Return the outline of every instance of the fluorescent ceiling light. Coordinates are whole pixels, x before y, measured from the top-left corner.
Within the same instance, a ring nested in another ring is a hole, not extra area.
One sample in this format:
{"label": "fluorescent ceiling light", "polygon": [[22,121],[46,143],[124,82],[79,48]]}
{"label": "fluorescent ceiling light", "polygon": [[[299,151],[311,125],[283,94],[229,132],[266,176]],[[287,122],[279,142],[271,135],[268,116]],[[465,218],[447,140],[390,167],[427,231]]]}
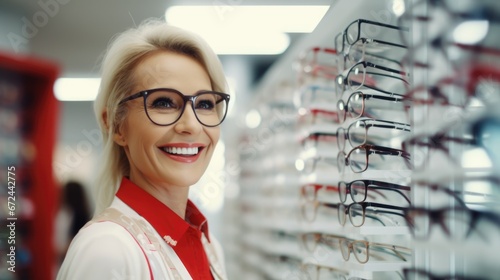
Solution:
{"label": "fluorescent ceiling light", "polygon": [[170,24],[193,31],[206,39],[218,54],[280,54],[288,47],[289,41],[288,33],[297,33],[312,32],[328,10],[329,5],[315,6],[247,6],[240,5],[226,6],[208,5],[210,6],[173,6],[168,8],[165,14],[166,21]]}
{"label": "fluorescent ceiling light", "polygon": [[61,101],[92,101],[96,98],[98,91],[100,83],[100,78],[58,78],[54,86],[54,93],[56,98]]}
{"label": "fluorescent ceiling light", "polygon": [[472,45],[478,43],[485,38],[488,33],[489,26],[489,22],[486,20],[469,20],[461,23],[454,29],[453,33],[453,37],[456,42],[464,44],[468,44]]}

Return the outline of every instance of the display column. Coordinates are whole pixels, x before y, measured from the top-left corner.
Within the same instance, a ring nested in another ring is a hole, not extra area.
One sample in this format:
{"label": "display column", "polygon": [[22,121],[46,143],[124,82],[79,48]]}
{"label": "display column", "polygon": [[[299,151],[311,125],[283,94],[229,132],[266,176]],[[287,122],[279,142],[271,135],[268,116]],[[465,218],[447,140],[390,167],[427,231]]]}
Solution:
{"label": "display column", "polygon": [[[9,249],[13,249],[15,256],[14,260],[15,272],[13,273],[4,265],[8,262],[2,262],[2,279],[54,279],[53,271],[55,259],[53,237],[54,220],[58,204],[58,190],[54,175],[52,161],[57,132],[58,103],[53,95],[53,85],[59,73],[59,69],[57,65],[51,62],[31,57],[7,54],[1,53],[0,58],[0,89],[2,112],[2,120],[0,164],[5,171],[9,166],[12,172],[7,174],[9,178],[2,178],[2,203],[2,219],[12,218],[15,225],[13,229],[3,235],[15,236],[15,241]],[[15,198],[14,204],[7,204],[9,195]],[[12,188],[7,189],[7,182],[15,183],[8,185]]]}

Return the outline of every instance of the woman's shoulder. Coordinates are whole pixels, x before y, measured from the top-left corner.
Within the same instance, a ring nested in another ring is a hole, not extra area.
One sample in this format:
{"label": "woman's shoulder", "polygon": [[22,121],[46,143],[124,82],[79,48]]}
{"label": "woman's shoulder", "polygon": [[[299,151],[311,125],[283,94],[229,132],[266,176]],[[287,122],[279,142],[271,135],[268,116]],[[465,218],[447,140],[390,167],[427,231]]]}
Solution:
{"label": "woman's shoulder", "polygon": [[[122,226],[112,221],[100,221],[96,222],[92,222],[80,230],[71,243],[58,275],[58,279],[113,279],[118,277],[118,279],[128,279],[127,277],[138,276],[130,279],[143,279],[143,276],[149,275],[148,265],[145,256],[140,247],[130,232]],[[119,276],[125,276],[121,278]]]}

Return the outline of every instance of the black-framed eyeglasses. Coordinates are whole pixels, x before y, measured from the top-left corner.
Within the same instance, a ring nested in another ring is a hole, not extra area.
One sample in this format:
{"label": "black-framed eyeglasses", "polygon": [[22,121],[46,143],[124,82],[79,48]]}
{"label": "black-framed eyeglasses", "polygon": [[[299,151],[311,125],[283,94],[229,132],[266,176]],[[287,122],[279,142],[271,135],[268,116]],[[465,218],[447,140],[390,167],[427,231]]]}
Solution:
{"label": "black-framed eyeglasses", "polygon": [[[398,60],[370,51],[366,51],[366,48],[368,41],[364,39],[362,47],[356,48],[351,48],[346,52],[338,54],[337,72],[341,73],[359,61],[363,61],[367,59],[372,62],[378,64],[386,65],[390,65],[396,69],[403,69],[403,65],[400,60]],[[406,46],[405,49],[406,52]]]}
{"label": "black-framed eyeglasses", "polygon": [[435,155],[437,151],[441,151],[446,157],[450,159],[450,162],[460,162],[456,157],[458,153],[454,153],[450,152],[449,144],[453,144],[453,149],[462,151],[469,147],[476,146],[477,141],[472,133],[462,132],[460,137],[454,137],[450,131],[440,131],[433,134],[427,134],[413,135],[412,137],[405,139],[402,143],[402,150],[413,155],[411,159],[407,157],[405,162],[409,168],[422,169],[429,163],[429,159],[431,155]]}
{"label": "black-framed eyeglasses", "polygon": [[350,124],[346,129],[340,126],[337,130],[337,142],[340,151],[344,151],[346,146],[347,140],[353,148],[360,145],[382,142],[386,140],[388,135],[388,130],[393,130],[390,132],[397,132],[404,135],[396,135],[391,133],[392,138],[404,136],[406,138],[411,130],[410,125],[403,123],[372,119],[361,119],[363,120],[358,120]]}
{"label": "black-framed eyeglasses", "polygon": [[[363,215],[363,224],[365,217],[368,218],[381,225],[384,226],[388,223],[392,225],[399,223],[388,216],[383,214],[395,214],[400,216],[404,216],[400,213],[397,213],[389,211],[379,210],[375,211],[370,211],[370,213],[363,212],[353,208],[350,214],[347,210],[346,206],[341,203],[334,203],[324,202],[316,200],[308,201],[307,200],[301,203],[300,210],[302,219],[310,223],[315,222],[320,208],[328,213],[320,214],[321,216],[326,214],[329,218],[332,214],[331,210],[337,211],[337,217],[340,225],[344,226],[346,219],[347,215],[352,215],[358,219]],[[377,215],[382,214],[384,215]]]}
{"label": "black-framed eyeglasses", "polygon": [[402,210],[411,233],[416,240],[425,240],[429,238],[431,231],[433,225],[438,224],[447,237],[457,240],[463,240],[470,236],[471,233],[475,231],[484,239],[485,238],[477,228],[479,221],[483,219],[490,222],[500,228],[500,216],[493,212],[472,209],[465,207],[446,207],[434,209],[431,209],[419,207],[410,207]]}
{"label": "black-framed eyeglasses", "polygon": [[349,194],[353,202],[364,202],[366,199],[369,192],[374,192],[384,197],[385,197],[382,191],[390,191],[395,192],[399,194],[410,204],[411,204],[410,198],[403,192],[407,192],[411,191],[411,187],[381,181],[373,180],[355,180],[350,182],[340,181],[338,184],[338,190],[340,201],[343,203],[345,203]]}
{"label": "black-framed eyeglasses", "polygon": [[476,276],[467,276],[454,274],[450,275],[440,274],[436,274],[426,270],[417,268],[403,268],[403,274],[405,280],[445,280],[449,279],[460,280],[487,280],[488,278]]}
{"label": "black-framed eyeglasses", "polygon": [[119,103],[120,105],[131,100],[143,97],[143,103],[146,114],[152,123],[161,126],[165,126],[172,125],[180,119],[185,109],[187,103],[191,100],[191,106],[198,121],[203,125],[209,127],[214,127],[220,125],[226,117],[230,96],[224,93],[212,91],[201,91],[193,95],[185,95],[177,90],[169,88],[156,88],[142,91],[122,99]]}
{"label": "black-framed eyeglasses", "polygon": [[[365,212],[369,211],[373,215],[381,214],[387,216],[386,214],[399,216],[403,218],[406,216],[401,212],[407,209],[406,207],[402,207],[386,204],[367,202],[356,202],[348,205],[340,204],[338,206],[338,217],[339,223],[343,226],[345,225],[348,217],[351,223],[354,227],[361,227],[365,222],[365,218],[370,215]],[[394,224],[398,224],[398,220],[395,220]],[[396,210],[399,212],[391,211],[391,210]],[[383,210],[388,209],[390,210]]]}
{"label": "black-framed eyeglasses", "polygon": [[[367,61],[360,61],[336,77],[336,93],[339,97],[345,91],[347,86],[350,90],[355,91],[366,85],[368,86],[375,87],[382,85],[389,85],[394,86],[394,81],[399,81],[399,86],[405,90],[400,93],[404,93],[409,84],[407,79],[411,75],[407,72],[380,65]],[[372,68],[373,70],[368,71],[367,68]]]}
{"label": "black-framed eyeglasses", "polygon": [[357,19],[349,24],[344,30],[344,31],[336,35],[335,40],[335,48],[338,54],[343,53],[345,49],[345,45],[353,46],[360,41],[364,44],[367,43],[374,43],[392,46],[397,47],[401,47],[406,48],[406,46],[404,45],[386,41],[369,38],[362,37],[361,32],[362,34],[361,28],[362,24],[372,25],[401,31],[404,32],[408,32],[410,28],[392,25],[374,21],[363,19]]}
{"label": "black-framed eyeglasses", "polygon": [[[351,94],[345,103],[341,98],[337,103],[337,107],[339,112],[339,119],[341,123],[345,121],[348,116],[352,118],[358,118],[363,116],[368,117],[373,117],[368,114],[366,109],[365,102],[366,100],[370,100],[379,101],[387,103],[391,102],[391,104],[395,102],[403,102],[403,95],[399,95],[395,94],[390,96],[379,95],[363,93],[362,91],[356,91]],[[376,105],[373,106],[376,107]]]}
{"label": "black-framed eyeglasses", "polygon": [[[487,199],[490,198],[491,203],[497,204],[498,197],[492,193],[492,190],[486,191],[480,189],[476,191],[476,186],[487,186],[489,187],[500,186],[500,178],[494,175],[469,176],[471,175],[461,178],[454,178],[448,182],[432,182],[422,179],[417,180],[413,179],[414,186],[418,188],[426,188],[434,192],[440,192],[445,194],[454,199],[454,203],[460,207],[466,207],[473,204],[483,206],[487,203]],[[450,184],[455,184],[462,185],[462,190],[454,190],[450,188]],[[430,197],[435,198],[434,194]]]}
{"label": "black-framed eyeglasses", "polygon": [[[346,154],[342,151],[339,152],[337,159],[338,169],[340,173],[344,172],[346,166],[350,166],[352,171],[355,173],[360,173],[366,171],[368,168],[370,163],[369,158],[370,155],[380,155],[383,162],[385,156],[397,156],[401,157],[410,162],[411,158],[409,153],[402,150],[390,148],[386,147],[367,144],[363,144],[354,148],[348,153]],[[371,164],[374,166],[378,165],[379,162]]]}

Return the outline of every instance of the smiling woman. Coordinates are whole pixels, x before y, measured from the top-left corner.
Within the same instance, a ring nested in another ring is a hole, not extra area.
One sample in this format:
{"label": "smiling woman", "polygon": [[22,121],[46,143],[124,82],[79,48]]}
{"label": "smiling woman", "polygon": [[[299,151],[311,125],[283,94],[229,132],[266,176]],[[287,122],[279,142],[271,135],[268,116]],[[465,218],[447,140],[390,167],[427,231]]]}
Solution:
{"label": "smiling woman", "polygon": [[96,215],[78,234],[72,242],[58,275],[58,279],[110,279],[114,278],[141,279],[226,279],[220,245],[209,232],[206,218],[188,198],[189,188],[201,178],[208,166],[220,137],[220,126],[226,115],[230,97],[226,92],[226,81],[218,58],[208,45],[196,35],[157,20],[148,20],[138,27],[122,33],[111,44],[103,61],[101,86],[95,103],[95,111],[103,136],[103,165],[96,186]]}

